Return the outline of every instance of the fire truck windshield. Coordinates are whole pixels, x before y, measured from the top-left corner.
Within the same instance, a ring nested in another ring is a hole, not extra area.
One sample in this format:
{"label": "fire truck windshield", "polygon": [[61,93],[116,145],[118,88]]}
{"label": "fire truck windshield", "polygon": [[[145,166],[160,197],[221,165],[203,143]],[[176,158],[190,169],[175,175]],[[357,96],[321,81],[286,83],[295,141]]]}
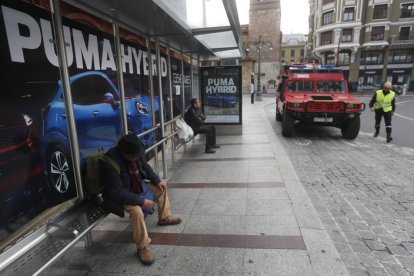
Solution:
{"label": "fire truck windshield", "polygon": [[314,90],[314,85],[313,81],[289,81],[287,84],[287,92],[313,92]]}
{"label": "fire truck windshield", "polygon": [[324,93],[328,92],[329,93],[345,93],[346,91],[345,82],[343,81],[318,81],[317,84],[317,92]]}

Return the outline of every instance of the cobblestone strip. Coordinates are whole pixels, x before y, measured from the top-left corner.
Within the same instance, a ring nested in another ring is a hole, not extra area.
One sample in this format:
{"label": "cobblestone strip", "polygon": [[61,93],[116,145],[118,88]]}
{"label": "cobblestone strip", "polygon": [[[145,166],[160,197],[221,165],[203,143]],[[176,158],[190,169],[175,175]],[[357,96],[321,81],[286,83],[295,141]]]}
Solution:
{"label": "cobblestone strip", "polygon": [[296,171],[347,268],[351,275],[414,275],[414,155],[413,151],[386,144],[367,136],[361,135],[354,141],[343,140],[337,130],[332,128],[298,128],[295,138],[287,139],[282,137],[280,133],[280,125],[274,121],[273,109],[267,108],[268,116]]}

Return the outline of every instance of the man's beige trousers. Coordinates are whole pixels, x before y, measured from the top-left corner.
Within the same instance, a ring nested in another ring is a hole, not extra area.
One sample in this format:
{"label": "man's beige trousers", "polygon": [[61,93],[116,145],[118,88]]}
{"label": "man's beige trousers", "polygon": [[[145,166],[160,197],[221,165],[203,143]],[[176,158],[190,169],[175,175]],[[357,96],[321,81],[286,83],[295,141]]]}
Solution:
{"label": "man's beige trousers", "polygon": [[[135,242],[138,249],[142,249],[148,246],[152,242],[148,235],[144,218],[144,214],[140,206],[134,205],[124,205],[123,207],[126,212],[130,214],[130,220],[133,232],[133,238]],[[154,192],[156,198],[156,202],[158,206],[158,219],[161,220],[167,219],[171,216],[171,212],[170,203],[168,197],[167,192],[162,190],[157,186],[149,183],[147,187]]]}

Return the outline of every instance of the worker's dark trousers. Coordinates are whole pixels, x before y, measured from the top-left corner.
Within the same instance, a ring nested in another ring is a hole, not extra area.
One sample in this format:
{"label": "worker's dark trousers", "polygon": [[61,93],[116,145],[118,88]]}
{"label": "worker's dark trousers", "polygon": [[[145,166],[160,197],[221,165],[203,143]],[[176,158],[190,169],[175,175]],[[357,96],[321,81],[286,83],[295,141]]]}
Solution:
{"label": "worker's dark trousers", "polygon": [[210,148],[215,145],[216,145],[216,130],[214,126],[201,126],[203,127],[196,128],[194,129],[194,133],[197,134],[206,134],[206,149]]}
{"label": "worker's dark trousers", "polygon": [[392,119],[392,111],[388,112],[384,112],[383,109],[376,109],[375,112],[375,128],[377,132],[379,132],[381,123],[382,117],[384,117],[386,128],[386,130],[387,136],[391,135],[392,129],[391,121]]}

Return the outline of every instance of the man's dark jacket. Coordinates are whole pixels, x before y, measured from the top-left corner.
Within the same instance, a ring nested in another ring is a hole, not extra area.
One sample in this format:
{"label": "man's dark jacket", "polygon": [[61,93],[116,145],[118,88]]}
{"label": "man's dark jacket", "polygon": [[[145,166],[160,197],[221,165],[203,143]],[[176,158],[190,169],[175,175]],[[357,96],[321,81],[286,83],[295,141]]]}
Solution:
{"label": "man's dark jacket", "polygon": [[186,122],[193,130],[202,127],[206,118],[204,114],[202,112],[200,108],[190,107],[185,114],[185,120]]}
{"label": "man's dark jacket", "polygon": [[[103,191],[103,198],[104,200],[103,205],[106,210],[123,218],[124,214],[123,205],[137,205],[142,206],[144,203],[144,197],[133,192],[132,193],[131,181],[128,166],[128,161],[123,158],[117,147],[113,147],[106,154],[117,162],[121,169],[119,174],[111,165],[102,162],[102,175],[101,179],[103,180],[105,187]],[[140,173],[141,179],[147,179],[157,186],[161,181],[159,177],[146,162],[144,155],[142,152],[142,157],[136,161]]]}

